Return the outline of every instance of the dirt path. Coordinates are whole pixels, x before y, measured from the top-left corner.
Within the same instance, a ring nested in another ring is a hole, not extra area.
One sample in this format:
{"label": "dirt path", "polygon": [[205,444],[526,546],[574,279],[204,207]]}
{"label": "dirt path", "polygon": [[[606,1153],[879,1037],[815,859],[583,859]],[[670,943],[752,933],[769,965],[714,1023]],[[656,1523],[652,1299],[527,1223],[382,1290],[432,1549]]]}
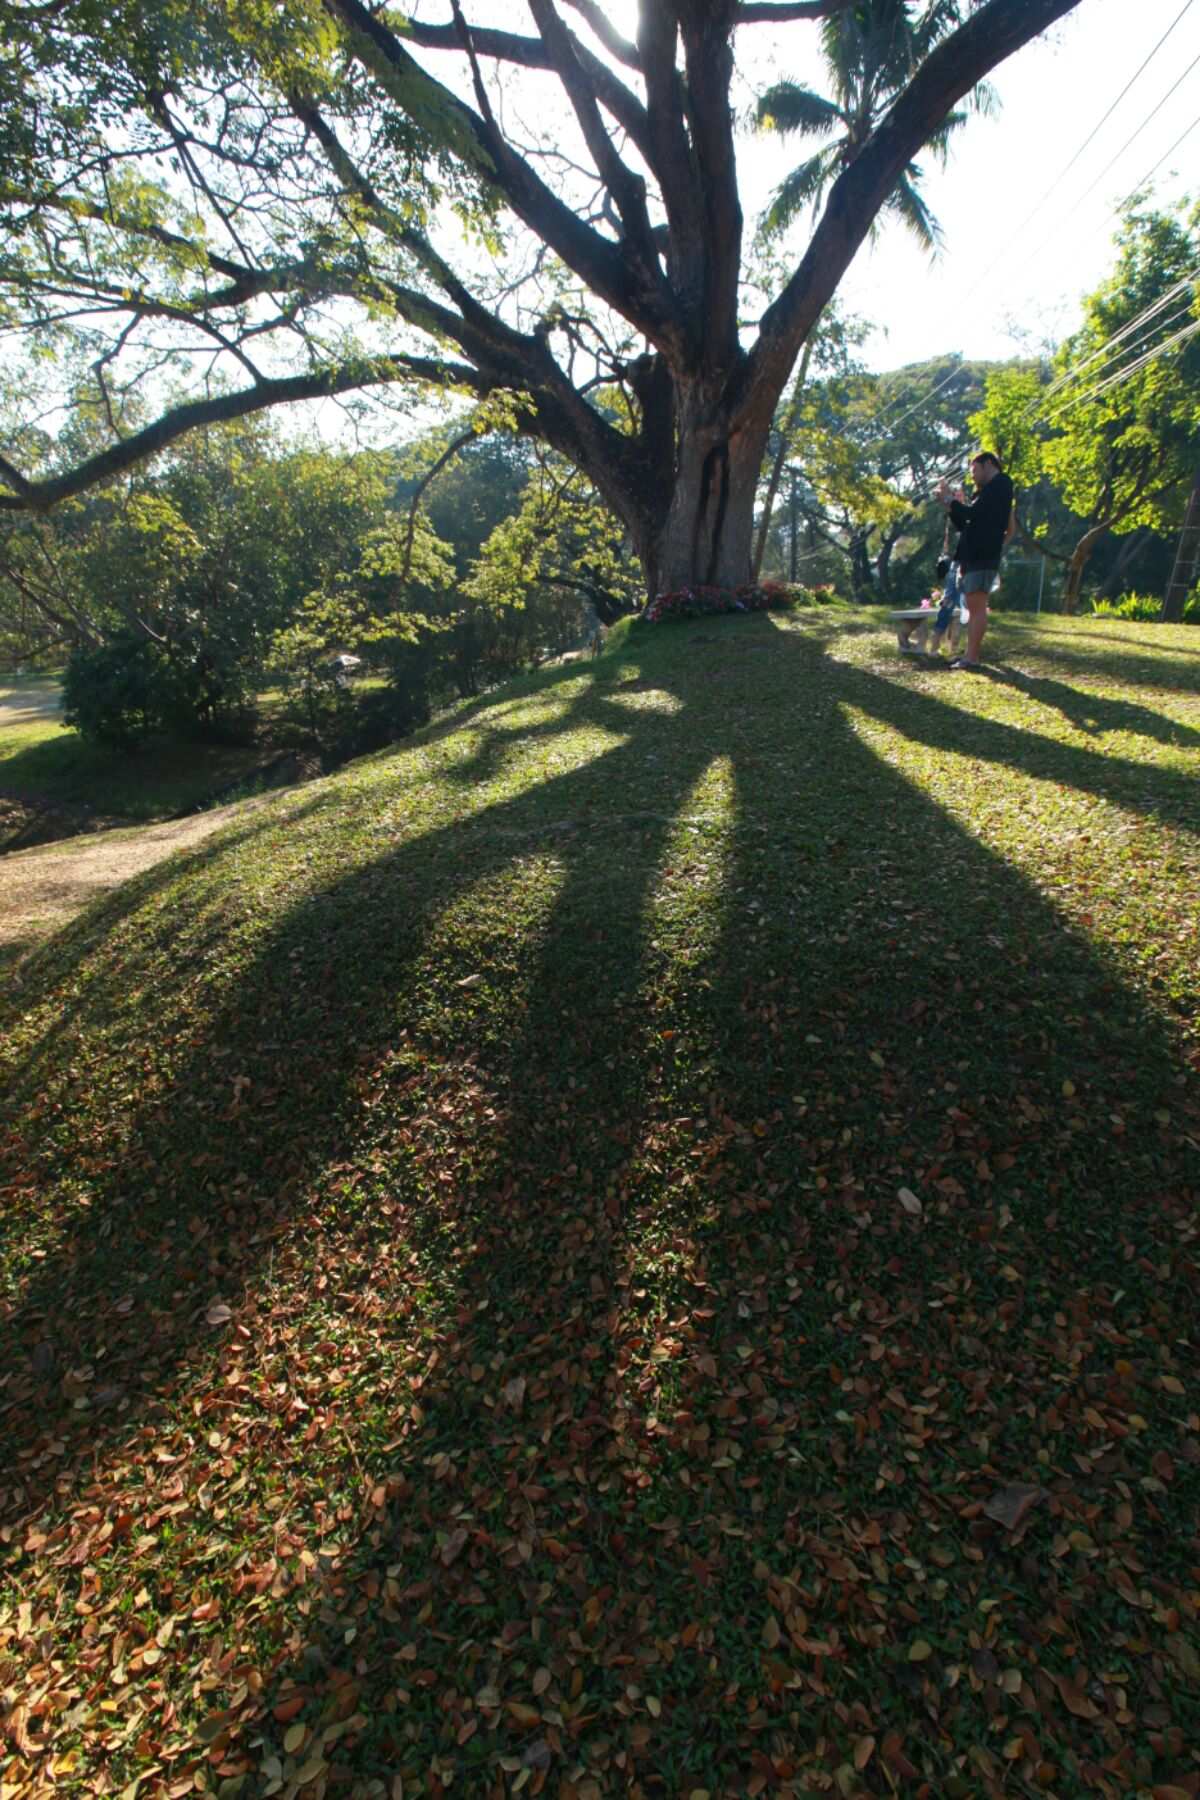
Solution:
{"label": "dirt path", "polygon": [[0,685],[0,729],[11,728],[59,716],[62,698],[60,684],[56,681],[14,687]]}
{"label": "dirt path", "polygon": [[244,817],[266,804],[266,795],[177,820],[153,825],[96,833],[0,857],[0,948],[7,948],[43,937],[69,921],[91,901],[178,850],[196,846],[233,817]]}

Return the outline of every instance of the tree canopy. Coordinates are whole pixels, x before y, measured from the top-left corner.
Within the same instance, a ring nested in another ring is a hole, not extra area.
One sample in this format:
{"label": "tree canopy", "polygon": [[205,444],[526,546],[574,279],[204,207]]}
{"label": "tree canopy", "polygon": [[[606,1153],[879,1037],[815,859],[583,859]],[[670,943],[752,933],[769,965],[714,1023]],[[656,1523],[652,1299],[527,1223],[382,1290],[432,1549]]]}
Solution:
{"label": "tree canopy", "polygon": [[1114,270],[1085,301],[1083,325],[1060,346],[1050,364],[1007,365],[990,376],[985,405],[972,421],[983,439],[1001,450],[1020,490],[1029,490],[1045,479],[1056,490],[1076,522],[1074,545],[1046,541],[1042,547],[1067,564],[1066,608],[1074,611],[1089,556],[1104,534],[1177,528],[1200,457],[1200,338],[1193,329],[1200,310],[1196,271],[1200,258],[1200,207],[1185,215],[1134,206],[1123,223]]}
{"label": "tree canopy", "polygon": [[[0,320],[29,350],[18,374],[25,420],[0,455],[0,510],[42,510],[122,471],[194,427],[306,398],[440,388],[489,404],[495,395],[519,396],[512,422],[582,470],[623,522],[651,588],[696,579],[738,582],[749,573],[755,488],[774,412],[798,355],[859,246],[914,156],[987,73],[1079,0],[996,0],[943,7],[947,30],[923,54],[831,185],[809,240],[752,326],[743,318],[743,220],[730,89],[739,34],[774,27],[782,38],[847,9],[847,0],[642,0],[636,37],[623,39],[595,0],[528,0],[528,27],[515,29],[512,9],[450,0],[443,24],[350,0],[287,0],[282,4],[6,0],[2,8]],[[36,435],[37,414],[68,389],[104,428],[75,458],[56,461]],[[543,131],[525,128],[507,90],[514,73],[531,83]]]}

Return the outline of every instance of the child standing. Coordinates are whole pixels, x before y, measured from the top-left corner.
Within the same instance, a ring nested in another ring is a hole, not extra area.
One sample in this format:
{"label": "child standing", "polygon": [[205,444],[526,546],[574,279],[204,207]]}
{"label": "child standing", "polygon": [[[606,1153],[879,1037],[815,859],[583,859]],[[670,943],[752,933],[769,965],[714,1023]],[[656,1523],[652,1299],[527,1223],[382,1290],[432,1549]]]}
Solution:
{"label": "child standing", "polygon": [[[963,615],[964,607],[957,544],[952,556],[950,552],[950,523],[947,519],[943,545],[943,554],[938,563],[937,573],[945,578],[943,596],[935,621],[929,647],[929,654],[937,655],[946,632],[952,625],[956,626]],[[957,628],[952,633],[952,649],[957,638]]]}

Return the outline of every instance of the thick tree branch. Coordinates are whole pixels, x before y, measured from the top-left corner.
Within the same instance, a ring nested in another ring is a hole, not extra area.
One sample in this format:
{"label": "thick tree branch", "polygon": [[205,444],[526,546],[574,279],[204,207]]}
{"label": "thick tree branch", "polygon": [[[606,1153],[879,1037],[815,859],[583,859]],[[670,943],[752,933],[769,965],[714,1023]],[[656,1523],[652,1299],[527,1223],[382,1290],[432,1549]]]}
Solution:
{"label": "thick tree branch", "polygon": [[676,0],[687,70],[687,111],[698,169],[704,215],[703,346],[705,359],[726,368],[737,344],[737,310],[743,222],[737,179],[733,113],[728,100],[734,58],[730,38],[734,8],[733,0]]}
{"label": "thick tree branch", "polygon": [[615,28],[596,0],[565,0],[566,4],[579,14],[613,57],[640,73],[641,64],[636,45],[623,37]]}
{"label": "thick tree branch", "polygon": [[475,299],[466,286],[434,248],[426,236],[393,210],[357,165],[320,111],[302,96],[294,93],[289,100],[295,113],[316,138],[343,187],[366,207],[379,229],[394,242],[410,252],[419,264],[471,325],[484,335],[494,334],[497,343],[507,343],[516,335]]}
{"label": "thick tree branch", "polygon": [[0,495],[0,511],[47,511],[60,502],[105,482],[154,455],[196,427],[226,422],[279,404],[321,398],[374,385],[382,385],[411,378],[447,386],[465,385],[480,393],[489,391],[476,369],[464,365],[443,363],[431,358],[396,356],[311,372],[307,375],[266,380],[250,388],[175,406],[150,425],[93,456],[62,475],[32,482],[6,462],[0,463],[0,476],[15,492]]}
{"label": "thick tree branch", "polygon": [[0,454],[0,478],[10,486],[25,504],[32,505],[36,487],[5,457]]}
{"label": "thick tree branch", "polygon": [[735,404],[773,404],[800,347],[836,288],[882,205],[906,166],[956,103],[994,67],[1079,4],[1079,0],[988,0],[957,30],[933,50],[877,127],[854,162],[835,181],[820,221],[798,268],[763,318],[757,343],[738,374]]}
{"label": "thick tree branch", "polygon": [[734,23],[738,25],[756,23],[781,23],[805,20],[821,20],[847,10],[857,0],[743,0],[736,8]]}
{"label": "thick tree branch", "polygon": [[488,122],[417,63],[394,34],[358,0],[322,0],[326,9],[344,29],[350,50],[400,109],[442,141],[452,138],[452,147],[500,190],[515,213],[599,296],[661,348],[677,348],[680,329],[667,295],[649,291],[624,251],[580,219],[577,213],[554,194],[529,165]]}
{"label": "thick tree branch", "polygon": [[489,386],[522,388],[535,385],[551,371],[560,375],[541,339],[518,332],[478,302],[434,249],[428,239],[396,214],[357,166],[319,110],[299,95],[292,97],[293,109],[315,136],[341,182],[369,211],[385,234],[408,250],[458,309],[457,314],[427,296],[398,283],[386,283],[386,290],[404,319],[415,326],[448,338],[475,361]]}
{"label": "thick tree branch", "polygon": [[625,165],[615,148],[600,115],[596,92],[576,51],[575,42],[559,17],[553,0],[527,0],[553,67],[571,102],[598,174],[615,202],[634,247],[649,268],[657,266],[644,182]]}
{"label": "thick tree branch", "polygon": [[695,162],[686,129],[684,87],[676,63],[678,27],[674,12],[660,4],[639,7],[638,52],[645,74],[653,154],[648,159],[656,175],[668,221],[668,271],[674,288],[686,306],[699,304],[698,284],[704,256],[704,215]]}
{"label": "thick tree branch", "polygon": [[[572,36],[573,47],[599,100],[645,155],[649,139],[649,119],[640,100],[600,58]],[[472,26],[471,43],[477,56],[538,70],[549,70],[553,65],[542,38]],[[403,20],[403,39],[422,48],[462,51],[462,43],[455,25],[433,25],[413,19]]]}

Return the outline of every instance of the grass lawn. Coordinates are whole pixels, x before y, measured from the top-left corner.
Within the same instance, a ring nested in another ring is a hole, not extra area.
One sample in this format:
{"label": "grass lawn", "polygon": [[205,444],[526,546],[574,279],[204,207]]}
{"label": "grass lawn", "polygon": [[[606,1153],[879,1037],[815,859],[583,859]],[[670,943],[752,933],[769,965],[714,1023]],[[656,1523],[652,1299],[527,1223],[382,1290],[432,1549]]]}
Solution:
{"label": "grass lawn", "polygon": [[[11,828],[24,842],[23,828],[47,813],[61,818],[64,825],[79,831],[90,822],[139,821],[169,817],[203,803],[210,795],[247,775],[263,761],[263,747],[176,741],[154,743],[131,755],[88,744],[51,712],[39,717],[34,705],[22,705],[30,697],[37,701],[52,694],[54,684],[45,678],[3,679],[0,683],[0,720],[0,816],[5,812],[4,802],[13,802]],[[0,822],[0,843],[3,847],[4,825]]]}
{"label": "grass lawn", "polygon": [[122,889],[17,968],[0,1025],[7,1118],[0,1240],[1,1525],[0,1774],[4,1793],[495,1796],[1046,1795],[1177,1800],[1200,1793],[1200,1431],[1196,1309],[1200,1182],[1200,631],[1116,621],[999,620],[988,648],[1004,665],[991,679],[901,663],[877,615],[812,611],[632,631],[597,660],[531,676],[411,742],[308,787]]}

